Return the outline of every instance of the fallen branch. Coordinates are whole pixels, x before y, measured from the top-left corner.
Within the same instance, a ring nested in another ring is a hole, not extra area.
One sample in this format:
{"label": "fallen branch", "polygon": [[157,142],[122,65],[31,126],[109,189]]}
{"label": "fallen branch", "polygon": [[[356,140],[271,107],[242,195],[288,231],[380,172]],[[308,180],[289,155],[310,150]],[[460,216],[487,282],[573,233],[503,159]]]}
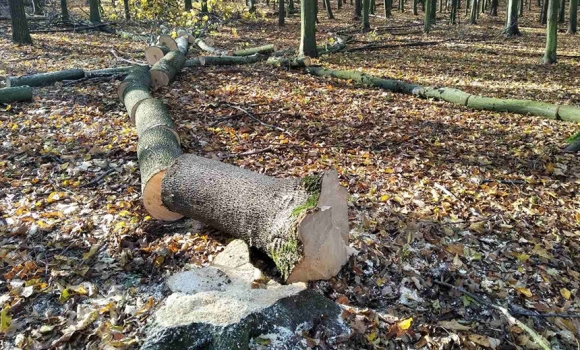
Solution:
{"label": "fallen branch", "polygon": [[85,72],[81,69],[70,69],[61,71],[45,73],[34,74],[17,77],[6,77],[6,86],[9,87],[23,86],[26,85],[32,87],[38,87],[42,86],[51,85],[59,81],[68,80],[76,80],[81,79],[85,77]]}
{"label": "fallen branch", "polygon": [[241,112],[253,120],[264,126],[283,132],[287,131],[281,128],[264,122],[248,111],[238,106],[230,104],[226,104],[231,108],[233,108]]}
{"label": "fallen branch", "polygon": [[232,65],[251,64],[259,62],[265,60],[267,56],[256,54],[249,56],[239,56],[241,57],[233,56],[200,56],[200,57],[188,60],[185,63],[185,67],[198,67],[202,66],[225,65]]}
{"label": "fallen branch", "polygon": [[[225,121],[233,119],[242,117],[246,115],[245,113],[239,113],[241,114],[236,114],[221,118],[215,121],[211,124],[210,123],[209,127],[214,127]],[[281,113],[277,111],[273,111],[269,112],[266,112],[253,114],[256,116],[261,115],[272,114]]]}
{"label": "fallen branch", "polygon": [[220,157],[221,160],[246,156],[258,154],[267,152],[271,152],[275,149],[271,147],[268,147],[263,149],[257,150],[244,152],[232,154],[225,156]]}
{"label": "fallen branch", "polygon": [[111,25],[115,25],[115,23],[99,23],[101,24],[90,25],[86,25],[77,27],[61,29],[56,29],[34,30],[30,30],[30,33],[47,33],[68,32],[77,32],[81,31],[98,29],[100,30],[104,27]]}
{"label": "fallen branch", "polygon": [[113,49],[109,50],[112,54],[117,60],[118,61],[128,63],[134,65],[138,65],[145,66],[148,64],[144,62],[139,62],[126,59],[121,57],[117,55],[116,51]]}
{"label": "fallen branch", "polygon": [[370,51],[391,48],[407,47],[428,46],[437,45],[449,41],[447,40],[443,40],[441,41],[419,42],[406,43],[398,44],[376,45],[372,44],[373,45],[367,45],[359,47],[351,48],[347,49],[346,52],[366,51]]}
{"label": "fallen branch", "polygon": [[434,280],[433,282],[436,284],[447,287],[451,289],[454,289],[468,296],[480,304],[493,308],[501,312],[505,316],[511,326],[515,325],[527,332],[534,341],[536,345],[540,346],[543,350],[551,350],[550,343],[546,339],[524,323],[518,320],[510,314],[508,310],[505,308],[484,300],[474,294],[469,292],[461,287],[455,286],[445,282]]}
{"label": "fallen branch", "polygon": [[216,48],[211,45],[202,39],[200,38],[199,38],[195,40],[195,42],[200,49],[204,51],[209,52],[213,54],[224,56],[226,56],[230,55],[229,51],[221,49]]}
{"label": "fallen branch", "polygon": [[20,86],[16,87],[9,87],[0,89],[0,103],[9,103],[17,101],[23,101],[32,100],[32,91],[30,86]]}
{"label": "fallen branch", "polygon": [[80,188],[84,188],[93,187],[97,185],[105,178],[109,175],[116,171],[115,169],[111,168],[107,170],[107,171],[88,183],[80,186]]}

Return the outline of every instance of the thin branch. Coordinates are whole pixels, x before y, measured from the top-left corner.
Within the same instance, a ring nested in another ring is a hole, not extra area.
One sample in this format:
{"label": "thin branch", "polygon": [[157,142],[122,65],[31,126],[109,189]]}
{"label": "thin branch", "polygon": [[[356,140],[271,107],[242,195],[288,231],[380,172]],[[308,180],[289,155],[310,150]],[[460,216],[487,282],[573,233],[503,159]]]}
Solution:
{"label": "thin branch", "polygon": [[253,155],[261,153],[270,152],[274,150],[274,148],[272,147],[268,147],[263,149],[252,151],[243,152],[220,157],[221,160],[246,156]]}
{"label": "thin branch", "polygon": [[112,168],[110,168],[104,173],[99,176],[90,182],[81,186],[80,187],[80,188],[84,188],[93,187],[100,183],[102,180],[110,174],[114,172],[116,172],[116,170]]}
{"label": "thin branch", "polygon": [[[223,122],[231,119],[238,118],[242,117],[246,115],[245,113],[238,113],[240,114],[236,114],[221,118],[215,121],[211,124],[210,123],[209,127],[214,127]],[[261,115],[274,114],[281,113],[277,111],[269,111],[271,112],[256,113],[255,116]]]}
{"label": "thin branch", "polygon": [[121,57],[117,55],[116,51],[113,49],[109,50],[118,61],[125,62],[130,64],[141,65],[148,65],[144,62],[139,62],[126,59]]}
{"label": "thin branch", "polygon": [[274,125],[269,124],[264,122],[248,111],[238,106],[232,104],[226,103],[229,107],[237,110],[241,112],[253,120],[264,126],[286,133],[286,130],[283,129]]}

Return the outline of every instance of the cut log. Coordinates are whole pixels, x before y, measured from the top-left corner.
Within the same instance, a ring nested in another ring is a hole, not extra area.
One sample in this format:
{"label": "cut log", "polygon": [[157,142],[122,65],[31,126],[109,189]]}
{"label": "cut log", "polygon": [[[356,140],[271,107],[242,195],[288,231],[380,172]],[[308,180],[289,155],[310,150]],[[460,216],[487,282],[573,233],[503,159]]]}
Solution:
{"label": "cut log", "polygon": [[178,47],[176,42],[171,36],[164,34],[163,34],[159,36],[158,41],[158,46],[164,46],[168,48],[172,51],[177,51]]}
{"label": "cut log", "polygon": [[184,153],[166,171],[161,188],[161,196],[167,209],[198,220],[245,241],[262,250],[272,258],[283,278],[288,283],[329,278],[337,274],[348,258],[350,251],[348,244],[348,215],[345,216],[348,194],[340,185],[335,171],[327,172],[323,177],[311,176],[301,179],[277,179],[224,163]]}
{"label": "cut log", "polygon": [[141,175],[142,193],[144,206],[148,213],[154,218],[166,221],[173,221],[184,217],[180,214],[172,212],[165,207],[161,199],[161,186],[166,170],[182,153],[181,147],[174,133],[164,126],[159,126],[146,129],[140,136],[138,141],[137,154]]}
{"label": "cut log", "polygon": [[309,57],[296,58],[280,57],[270,57],[267,61],[268,64],[274,65],[280,67],[298,68],[302,67],[306,67],[310,66],[311,62]]}
{"label": "cut log", "polygon": [[89,78],[102,77],[117,75],[128,75],[131,71],[133,68],[133,66],[123,66],[125,67],[120,67],[104,69],[88,71],[85,71],[85,78]]}
{"label": "cut log", "polygon": [[17,87],[12,87],[4,88],[0,89],[0,103],[9,103],[17,101],[26,101],[32,99],[32,91],[30,86],[19,86]]}
{"label": "cut log", "polygon": [[178,142],[180,143],[180,137],[176,130],[176,127],[172,120],[171,116],[165,104],[159,99],[150,98],[141,101],[136,108],[134,123],[136,127],[138,136],[141,137],[149,128],[164,127],[171,131],[175,136]]}
{"label": "cut log", "polygon": [[195,42],[195,37],[188,32],[184,30],[178,30],[177,34],[179,37],[186,36],[188,40],[189,44],[194,44]]}
{"label": "cut log", "polygon": [[452,88],[447,88],[443,87],[439,88],[427,87],[429,88],[425,88],[425,97],[432,98],[449,102],[458,104],[463,106],[467,106],[467,101],[472,95],[461,90],[456,89]]}
{"label": "cut log", "polygon": [[124,100],[124,94],[126,87],[130,84],[137,85],[135,84],[141,85],[148,88],[151,84],[151,79],[148,66],[133,66],[126,78],[124,80],[119,86],[117,91],[119,99],[122,101]]}
{"label": "cut log", "polygon": [[182,53],[183,55],[187,55],[189,44],[188,37],[184,36],[176,38],[177,48],[178,46],[178,51]]}
{"label": "cut log", "polygon": [[239,56],[241,57],[233,56],[201,56],[197,58],[188,60],[185,63],[185,67],[211,66],[214,65],[229,65],[252,64],[261,61],[265,60],[268,56],[261,55],[255,54],[257,55],[245,56]]}
{"label": "cut log", "polygon": [[202,39],[200,38],[199,38],[195,40],[195,42],[200,49],[204,51],[209,52],[213,54],[224,56],[226,56],[230,55],[229,51],[216,48],[212,46]]}
{"label": "cut log", "polygon": [[150,72],[152,83],[152,87],[154,90],[160,88],[158,87],[166,86],[173,80],[179,71],[184,67],[185,61],[185,56],[181,52],[177,51],[171,51],[166,55],[158,62],[151,68]]}
{"label": "cut log", "polygon": [[552,104],[528,100],[504,99],[494,98],[479,96],[472,96],[467,100],[467,105],[469,108],[493,111],[502,112],[508,112],[527,115],[526,114],[545,117],[551,119],[557,119],[558,115],[558,106]]}
{"label": "cut log", "polygon": [[76,80],[81,79],[85,77],[85,72],[81,69],[70,69],[61,71],[28,75],[17,77],[6,77],[6,87],[11,87],[22,86],[27,85],[31,87],[35,87],[51,85],[59,81],[68,80]]}
{"label": "cut log", "polygon": [[564,121],[575,122],[580,122],[580,107],[574,106],[564,105],[560,105],[558,111],[558,118]]}
{"label": "cut log", "polygon": [[257,47],[239,50],[233,52],[233,56],[250,56],[255,54],[259,54],[266,55],[273,53],[275,50],[275,46],[272,44],[267,44],[269,45],[265,45]]}
{"label": "cut log", "polygon": [[163,46],[150,46],[152,47],[148,47],[145,51],[145,55],[147,63],[152,66],[153,65],[163,58],[166,54],[170,52],[170,51],[167,47]]}
{"label": "cut log", "polygon": [[125,86],[123,96],[123,101],[128,112],[130,117],[131,123],[135,124],[135,117],[137,108],[144,100],[151,99],[152,97],[148,86],[146,86],[139,82],[131,82]]}

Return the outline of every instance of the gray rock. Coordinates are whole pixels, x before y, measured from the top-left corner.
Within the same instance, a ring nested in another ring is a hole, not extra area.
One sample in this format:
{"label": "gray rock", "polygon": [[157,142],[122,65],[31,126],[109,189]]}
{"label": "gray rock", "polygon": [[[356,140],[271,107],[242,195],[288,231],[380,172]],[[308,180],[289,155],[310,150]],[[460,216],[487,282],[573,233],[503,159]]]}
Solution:
{"label": "gray rock", "polygon": [[292,349],[301,347],[300,328],[308,329],[314,326],[327,337],[334,337],[349,331],[341,319],[342,310],[338,305],[315,292],[307,289],[304,283],[281,285],[273,281],[265,281],[260,271],[249,262],[249,249],[243,241],[236,240],[231,243],[215,258],[212,266],[183,272],[170,277],[167,284],[173,292],[166,300],[164,305],[157,311],[152,325],[148,328],[146,340],[141,350],[248,349],[252,338],[265,334],[284,338],[285,342],[279,342],[275,349]]}

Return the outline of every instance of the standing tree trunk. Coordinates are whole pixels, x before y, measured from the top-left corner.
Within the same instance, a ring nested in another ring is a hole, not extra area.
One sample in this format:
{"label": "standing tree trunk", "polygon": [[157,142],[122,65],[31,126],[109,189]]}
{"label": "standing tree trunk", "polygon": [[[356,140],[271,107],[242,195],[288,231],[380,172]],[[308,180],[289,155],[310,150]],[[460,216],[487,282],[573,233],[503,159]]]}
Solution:
{"label": "standing tree trunk", "polygon": [[333,13],[331,7],[330,0],[323,0],[326,8],[327,14],[327,18],[330,19],[334,19]]}
{"label": "standing tree trunk", "polygon": [[12,41],[17,44],[23,44],[25,45],[32,44],[32,40],[30,34],[26,17],[23,0],[9,0],[9,8],[11,17],[12,31]]}
{"label": "standing tree trunk", "polygon": [[523,16],[524,2],[524,0],[520,0],[519,3],[519,15],[520,17]]}
{"label": "standing tree trunk", "polygon": [[338,0],[337,3],[337,9],[341,10],[340,9],[342,8],[343,2],[342,0]]}
{"label": "standing tree trunk", "polygon": [[418,15],[418,4],[419,0],[413,0],[413,15]]}
{"label": "standing tree trunk", "polygon": [[569,15],[570,19],[569,20],[569,24],[567,32],[567,34],[576,34],[577,30],[577,20],[578,4],[578,0],[570,0]]}
{"label": "standing tree trunk", "polygon": [[439,13],[442,13],[443,12],[443,8],[444,0],[439,0]]}
{"label": "standing tree trunk", "polygon": [[361,17],[362,15],[362,0],[355,0],[354,3],[354,17],[357,19]]}
{"label": "standing tree trunk", "polygon": [[540,18],[540,23],[544,25],[547,23],[547,17],[549,0],[543,0],[543,1]]}
{"label": "standing tree trunk", "polygon": [[68,10],[67,0],[60,0],[61,9],[61,13],[62,21],[66,23],[69,22],[70,22],[70,18]]}
{"label": "standing tree trunk", "polygon": [[[256,9],[255,8],[255,0],[249,0],[249,11],[250,13],[254,13]],[[209,12],[207,11],[201,11],[204,12]]]}
{"label": "standing tree trunk", "polygon": [[201,12],[203,13],[207,13],[209,12],[208,7],[208,1],[206,0],[201,0]]}
{"label": "standing tree trunk", "polygon": [[[125,18],[126,20],[130,20],[130,15],[129,0],[123,0],[124,6]],[[191,3],[190,4],[191,6]]]}
{"label": "standing tree trunk", "polygon": [[450,24],[455,25],[456,23],[457,12],[458,6],[458,0],[451,0],[451,7],[450,20]]}
{"label": "standing tree trunk", "polygon": [[504,33],[508,36],[517,36],[521,35],[518,25],[518,0],[508,0],[508,8],[506,28],[505,27]]}
{"label": "standing tree trunk", "polygon": [[565,12],[566,0],[561,0],[560,9],[559,7],[559,12],[558,23],[564,23],[565,21]]}
{"label": "standing tree trunk", "polygon": [[370,14],[375,14],[376,8],[376,0],[371,0],[370,5]]}
{"label": "standing tree trunk", "polygon": [[100,23],[101,21],[100,13],[99,8],[99,0],[89,0],[90,10],[90,22],[96,23]]}
{"label": "standing tree trunk", "polygon": [[431,0],[426,0],[425,18],[424,21],[424,31],[425,33],[429,33],[431,29],[432,18],[431,13],[432,12],[431,8],[433,5],[433,1]]}
{"label": "standing tree trunk", "polygon": [[370,22],[369,18],[370,4],[370,0],[362,0],[363,5],[362,18],[362,32],[364,33],[370,31]]}
{"label": "standing tree trunk", "polygon": [[437,0],[431,0],[432,1],[431,8],[431,18],[432,24],[434,24],[436,23],[437,5]]}
{"label": "standing tree trunk", "polygon": [[185,11],[191,11],[193,7],[192,6],[192,1],[190,0],[185,0]]}
{"label": "standing tree trunk", "polygon": [[284,25],[285,17],[285,5],[284,0],[278,0],[278,24],[279,26],[283,26]]}
{"label": "standing tree trunk", "polygon": [[[476,19],[478,8],[478,1],[476,0],[471,0],[470,9],[471,7],[470,14],[469,24],[477,24]],[[516,0],[511,0],[514,1]]]}
{"label": "standing tree trunk", "polygon": [[392,0],[385,0],[383,1],[384,7],[384,14],[386,18],[390,18],[392,15],[391,11],[392,5]]}
{"label": "standing tree trunk", "polygon": [[543,58],[543,62],[547,64],[551,64],[556,63],[557,59],[556,54],[557,48],[558,10],[559,4],[559,0],[549,0],[548,8],[547,29],[546,45],[545,54]]}
{"label": "standing tree trunk", "polygon": [[316,31],[315,27],[316,15],[315,13],[316,9],[316,0],[301,0],[301,39],[299,51],[300,56],[318,57],[318,50],[317,50],[315,33]]}
{"label": "standing tree trunk", "polygon": [[399,0],[399,11],[402,13],[404,13],[404,0]]}
{"label": "standing tree trunk", "polygon": [[289,16],[296,11],[295,10],[294,0],[289,0],[288,3],[288,9],[287,16]]}
{"label": "standing tree trunk", "polygon": [[490,16],[498,16],[498,12],[499,0],[491,0],[490,11]]}

